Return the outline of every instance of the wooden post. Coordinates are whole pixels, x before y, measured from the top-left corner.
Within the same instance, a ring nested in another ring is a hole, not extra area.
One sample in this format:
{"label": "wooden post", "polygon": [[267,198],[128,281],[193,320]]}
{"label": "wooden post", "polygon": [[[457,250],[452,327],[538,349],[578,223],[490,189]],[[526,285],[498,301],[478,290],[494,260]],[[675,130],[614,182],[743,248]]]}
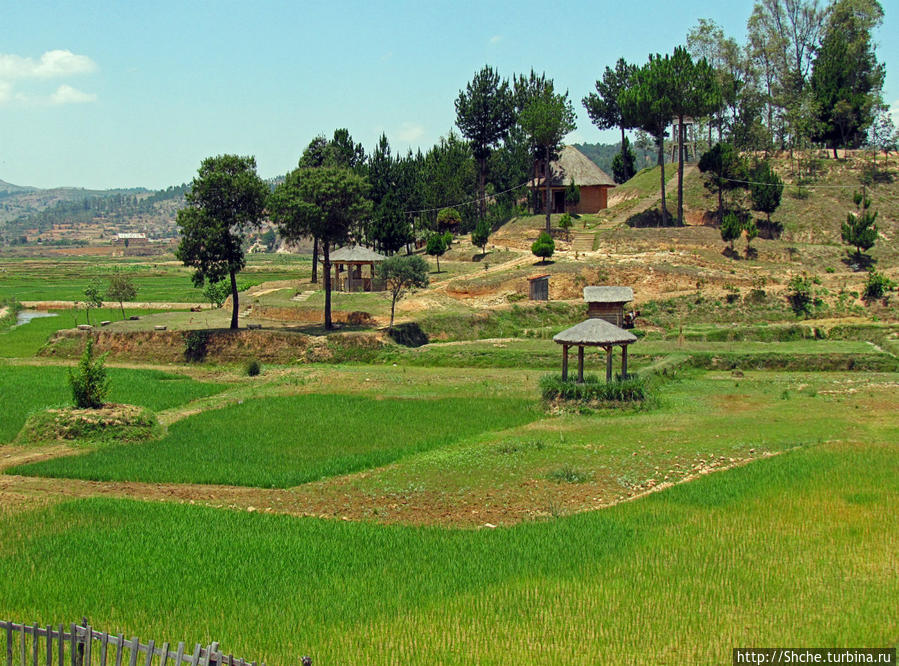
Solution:
{"label": "wooden post", "polygon": [[606,347],[606,353],[607,357],[606,362],[606,379],[607,383],[612,381],[612,345]]}
{"label": "wooden post", "polygon": [[584,368],[584,349],[583,345],[578,345],[578,374],[577,383],[583,384],[584,380],[583,372]]}
{"label": "wooden post", "polygon": [[627,369],[628,349],[628,345],[622,345],[622,362],[621,371],[622,379],[627,379]]}
{"label": "wooden post", "polygon": [[563,344],[562,373],[562,380],[567,382],[568,376],[568,357],[569,347],[567,344]]}

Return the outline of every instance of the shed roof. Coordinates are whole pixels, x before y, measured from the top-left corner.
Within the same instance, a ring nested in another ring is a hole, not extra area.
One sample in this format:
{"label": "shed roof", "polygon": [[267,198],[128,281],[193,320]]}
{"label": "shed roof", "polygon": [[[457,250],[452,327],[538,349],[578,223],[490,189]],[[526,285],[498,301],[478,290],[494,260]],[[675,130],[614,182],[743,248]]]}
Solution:
{"label": "shed roof", "polygon": [[329,258],[331,262],[339,262],[343,263],[352,262],[380,262],[386,260],[386,257],[366,247],[354,245],[352,246],[346,246],[335,251],[330,254]]}
{"label": "shed roof", "polygon": [[636,336],[602,319],[589,319],[561,332],[553,337],[553,341],[559,344],[594,346],[603,346],[623,344],[629,344],[637,340]]}
{"label": "shed roof", "polygon": [[528,278],[526,278],[530,281],[533,281],[542,279],[550,277],[550,274],[538,274],[540,275],[535,275]]}
{"label": "shed roof", "polygon": [[[614,180],[585,155],[573,146],[567,145],[560,150],[559,158],[551,163],[552,175],[551,186],[569,186],[573,180],[579,187],[590,186],[599,186],[616,187]],[[536,187],[542,183],[544,178],[540,177],[531,182]]]}
{"label": "shed roof", "polygon": [[634,296],[632,288],[623,286],[588,286],[583,289],[584,300],[589,303],[625,303],[633,300]]}

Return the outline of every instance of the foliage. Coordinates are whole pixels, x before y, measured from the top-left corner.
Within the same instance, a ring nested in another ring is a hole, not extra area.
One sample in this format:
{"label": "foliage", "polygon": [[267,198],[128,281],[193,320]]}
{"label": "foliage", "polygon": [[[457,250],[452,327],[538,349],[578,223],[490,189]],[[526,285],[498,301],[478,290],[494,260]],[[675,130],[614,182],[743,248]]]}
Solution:
{"label": "foliage", "polygon": [[478,221],[471,235],[471,241],[473,245],[481,248],[482,254],[486,254],[486,246],[488,242],[491,230],[490,221],[486,218]]}
{"label": "foliage", "polygon": [[528,136],[535,155],[542,158],[544,169],[545,195],[546,231],[550,231],[551,198],[550,194],[551,180],[551,161],[555,158],[565,136],[576,128],[574,112],[567,93],[556,95],[551,86],[547,85],[530,98],[519,115],[519,124]]}
{"label": "foliage", "polygon": [[462,217],[458,210],[452,207],[441,209],[437,215],[437,230],[442,233],[448,231],[454,233],[458,231],[462,223]]}
{"label": "foliage", "polygon": [[83,354],[77,368],[68,370],[68,382],[72,392],[73,402],[76,408],[85,409],[97,409],[102,407],[109,390],[110,382],[104,364],[106,353],[94,360],[93,351],[93,338],[88,336]]}
{"label": "foliage", "polygon": [[787,299],[795,314],[801,316],[810,316],[815,308],[820,307],[823,302],[817,292],[816,286],[821,284],[820,278],[813,276],[809,276],[804,273],[800,275],[794,275],[788,283],[787,288],[788,288]]}
{"label": "foliage", "polygon": [[45,444],[63,441],[70,445],[90,445],[118,443],[140,442],[154,439],[160,436],[162,430],[154,414],[149,410],[128,405],[120,405],[103,409],[89,410],[54,409],[34,413],[30,415],[15,440],[16,444]]}
{"label": "foliage", "polygon": [[448,248],[446,236],[444,233],[432,232],[428,237],[425,249],[425,252],[430,256],[435,256],[437,263],[437,272],[440,273],[439,258],[446,252]]}
{"label": "foliage", "polygon": [[270,217],[278,225],[280,236],[293,242],[312,235],[320,245],[324,261],[325,304],[324,309],[325,328],[329,330],[333,328],[331,316],[331,271],[330,254],[331,248],[347,242],[359,229],[360,222],[371,213],[372,205],[366,197],[370,187],[365,179],[347,168],[326,166],[313,168],[299,168],[288,173],[283,183],[277,186],[269,198],[268,205]]}
{"label": "foliage", "polygon": [[675,114],[670,90],[672,74],[668,56],[662,58],[659,54],[650,57],[647,63],[633,72],[630,85],[620,92],[618,101],[624,121],[630,127],[638,128],[652,136],[656,142],[658,164],[660,168],[660,194],[663,225],[667,225],[668,212],[666,207],[664,165],[664,140],[671,121]]}
{"label": "foliage", "polygon": [[858,146],[863,143],[867,130],[872,125],[885,75],[885,66],[876,59],[871,33],[882,21],[883,11],[878,2],[860,2],[856,0],[837,0],[829,9],[825,35],[816,53],[810,80],[810,87],[819,111],[817,137],[833,146],[835,156],[837,145]]}
{"label": "foliage", "polygon": [[580,189],[572,177],[571,181],[566,188],[565,195],[566,204],[570,206],[576,206],[580,201]]}
{"label": "foliage", "polygon": [[558,226],[565,231],[566,237],[570,238],[570,230],[573,225],[573,220],[570,214],[566,213],[559,218]]}
{"label": "foliage", "polygon": [[720,225],[720,233],[723,241],[730,244],[732,251],[734,248],[734,242],[742,233],[744,226],[743,221],[739,215],[733,211],[729,211],[724,216]]}
{"label": "foliage", "polygon": [[534,255],[542,259],[541,263],[545,263],[548,258],[554,255],[555,248],[555,244],[553,239],[546,231],[542,231],[535,242],[531,245],[531,250]]}
{"label": "foliage", "polygon": [[640,402],[645,400],[648,394],[645,380],[636,376],[631,376],[617,381],[607,382],[594,376],[585,375],[584,382],[579,384],[573,379],[563,380],[558,374],[543,375],[540,379],[541,394],[544,400],[551,401],[558,399],[569,401],[587,402],[591,401],[610,402]]}
{"label": "foliage", "polygon": [[260,375],[261,371],[261,366],[260,362],[256,359],[251,359],[246,362],[244,369],[246,375],[250,377],[254,377]]}
{"label": "foliage", "polygon": [[752,169],[749,180],[751,181],[749,186],[752,203],[752,210],[765,213],[767,217],[767,223],[770,230],[771,224],[771,214],[775,212],[781,202],[784,185],[782,180],[775,172],[768,161],[761,161]]}
{"label": "foliage", "polygon": [[407,322],[391,327],[388,332],[390,338],[399,345],[416,348],[428,344],[429,340],[428,336],[417,322]]}
{"label": "foliage", "polygon": [[863,299],[868,302],[874,301],[883,298],[887,293],[896,289],[897,283],[890,279],[884,274],[871,270],[867,277],[863,294]]}
{"label": "foliage", "polygon": [[755,220],[751,217],[747,216],[743,223],[743,230],[745,233],[747,245],[747,255],[750,251],[751,242],[758,236],[758,228]]}
{"label": "foliage", "polygon": [[185,344],[184,356],[186,361],[191,362],[202,362],[206,356],[209,337],[209,332],[205,330],[193,330],[186,333],[184,338]]}
{"label": "foliage", "polygon": [[230,294],[230,285],[224,280],[220,280],[215,282],[211,281],[207,281],[203,290],[203,295],[210,305],[220,309],[224,304]]}
{"label": "foliage", "polygon": [[748,174],[745,161],[731,144],[718,142],[715,146],[701,156],[698,166],[699,170],[706,175],[705,185],[709,190],[717,193],[719,221],[723,222],[725,205],[724,192],[745,188]]}
{"label": "foliage", "polygon": [[875,224],[878,212],[870,211],[871,199],[863,192],[855,192],[853,198],[856,208],[856,212],[847,214],[847,220],[841,227],[841,235],[844,242],[856,248],[856,256],[861,258],[863,253],[872,247],[876,240],[878,232]]}
{"label": "foliage", "polygon": [[99,278],[93,278],[84,290],[84,306],[88,324],[90,324],[90,310],[96,308],[101,308],[103,305],[103,296],[102,283]]}
{"label": "foliage", "polygon": [[389,328],[393,327],[395,307],[396,302],[403,296],[405,291],[416,288],[424,288],[429,284],[427,263],[419,255],[399,256],[395,255],[381,263],[379,269],[381,277],[385,280],[392,299]]}
{"label": "foliage", "polygon": [[625,136],[622,143],[622,149],[614,158],[612,164],[612,172],[615,183],[620,184],[624,183],[631,179],[636,173],[635,162],[636,158],[629,141]]}
{"label": "foliage", "polygon": [[186,207],[178,211],[176,219],[181,233],[181,240],[175,254],[184,264],[195,269],[193,280],[196,287],[207,281],[216,282],[226,277],[230,278],[232,301],[231,329],[237,329],[239,308],[236,275],[246,265],[243,245],[247,230],[259,228],[263,219],[268,187],[257,174],[255,158],[232,155],[222,155],[204,159],[186,195]]}
{"label": "foliage", "polygon": [[106,295],[107,298],[112,301],[119,301],[123,320],[125,319],[124,301],[133,301],[137,294],[137,288],[132,277],[126,274],[120,270],[116,269],[110,277]]}
{"label": "foliage", "polygon": [[499,74],[486,64],[467,85],[465,91],[460,91],[455,101],[456,123],[463,136],[469,140],[474,158],[478,165],[478,180],[479,218],[483,218],[486,210],[485,186],[488,161],[491,152],[507,135],[515,120],[512,91],[507,80],[501,80]]}

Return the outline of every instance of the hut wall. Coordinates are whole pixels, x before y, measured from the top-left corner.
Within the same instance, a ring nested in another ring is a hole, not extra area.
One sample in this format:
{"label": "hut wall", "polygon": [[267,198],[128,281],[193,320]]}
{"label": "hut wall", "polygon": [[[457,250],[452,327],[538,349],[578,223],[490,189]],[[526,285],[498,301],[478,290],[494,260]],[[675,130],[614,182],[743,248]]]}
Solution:
{"label": "hut wall", "polygon": [[547,277],[538,279],[531,280],[529,286],[529,300],[540,300],[544,301],[548,300],[548,285],[549,281]]}
{"label": "hut wall", "polygon": [[607,208],[607,187],[596,185],[598,186],[580,186],[580,201],[574,208],[573,212],[577,214],[583,214],[596,213],[603,209]]}
{"label": "hut wall", "polygon": [[588,304],[588,318],[599,318],[617,326],[622,327],[624,320],[624,303],[599,303],[593,302]]}

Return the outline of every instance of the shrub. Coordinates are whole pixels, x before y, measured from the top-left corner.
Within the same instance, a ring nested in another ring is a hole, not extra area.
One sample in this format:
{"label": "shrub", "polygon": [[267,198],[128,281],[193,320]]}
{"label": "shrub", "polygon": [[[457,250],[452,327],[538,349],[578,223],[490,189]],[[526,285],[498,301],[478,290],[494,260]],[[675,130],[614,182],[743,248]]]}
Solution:
{"label": "shrub", "polygon": [[482,254],[486,254],[486,246],[489,240],[489,236],[491,231],[491,227],[489,221],[485,218],[480,220],[479,220],[471,235],[471,241],[473,245],[481,248]]}
{"label": "shrub", "polygon": [[429,342],[427,334],[423,331],[418,323],[411,322],[405,323],[395,326],[388,330],[388,335],[398,344],[408,347],[421,347]]}
{"label": "shrub", "polygon": [[720,231],[721,237],[724,242],[730,243],[731,250],[734,250],[734,241],[739,238],[743,230],[743,222],[737,214],[733,212],[727,212],[723,218],[720,227]]}
{"label": "shrub", "polygon": [[76,369],[68,371],[68,382],[71,388],[75,407],[83,409],[97,409],[102,407],[109,390],[109,381],[104,364],[106,353],[94,361],[93,354],[93,338],[88,337],[85,350]]}
{"label": "shrub", "polygon": [[531,249],[533,254],[542,259],[541,263],[545,263],[546,259],[550,257],[554,254],[555,244],[553,240],[547,232],[543,231],[532,245]]}
{"label": "shrub", "polygon": [[566,238],[570,237],[570,230],[573,225],[573,221],[571,215],[568,213],[564,213],[561,217],[558,224],[560,228],[564,230],[566,234]]}
{"label": "shrub", "polygon": [[882,274],[872,270],[868,274],[863,295],[863,300],[870,302],[884,297],[890,291],[894,290],[897,286],[895,282],[891,280],[886,276]]}
{"label": "shrub", "polygon": [[540,381],[541,394],[544,400],[551,401],[557,399],[582,402],[592,401],[609,402],[640,402],[645,400],[647,396],[646,383],[641,377],[633,376],[611,382],[600,381],[597,377],[591,375],[585,376],[584,383],[578,384],[573,379],[563,380],[558,375],[544,375]]}
{"label": "shrub", "polygon": [[185,337],[185,349],[184,353],[185,359],[189,362],[200,362],[204,360],[207,352],[207,346],[209,338],[209,332],[204,330],[189,331]]}
{"label": "shrub", "polygon": [[261,366],[260,362],[256,359],[252,359],[246,362],[245,369],[246,375],[252,377],[258,376],[261,372]]}
{"label": "shrub", "polygon": [[815,285],[821,285],[820,279],[815,276],[803,275],[796,275],[788,282],[788,293],[787,298],[794,313],[800,316],[806,316],[810,315],[814,307],[819,307],[822,303],[815,289]]}

